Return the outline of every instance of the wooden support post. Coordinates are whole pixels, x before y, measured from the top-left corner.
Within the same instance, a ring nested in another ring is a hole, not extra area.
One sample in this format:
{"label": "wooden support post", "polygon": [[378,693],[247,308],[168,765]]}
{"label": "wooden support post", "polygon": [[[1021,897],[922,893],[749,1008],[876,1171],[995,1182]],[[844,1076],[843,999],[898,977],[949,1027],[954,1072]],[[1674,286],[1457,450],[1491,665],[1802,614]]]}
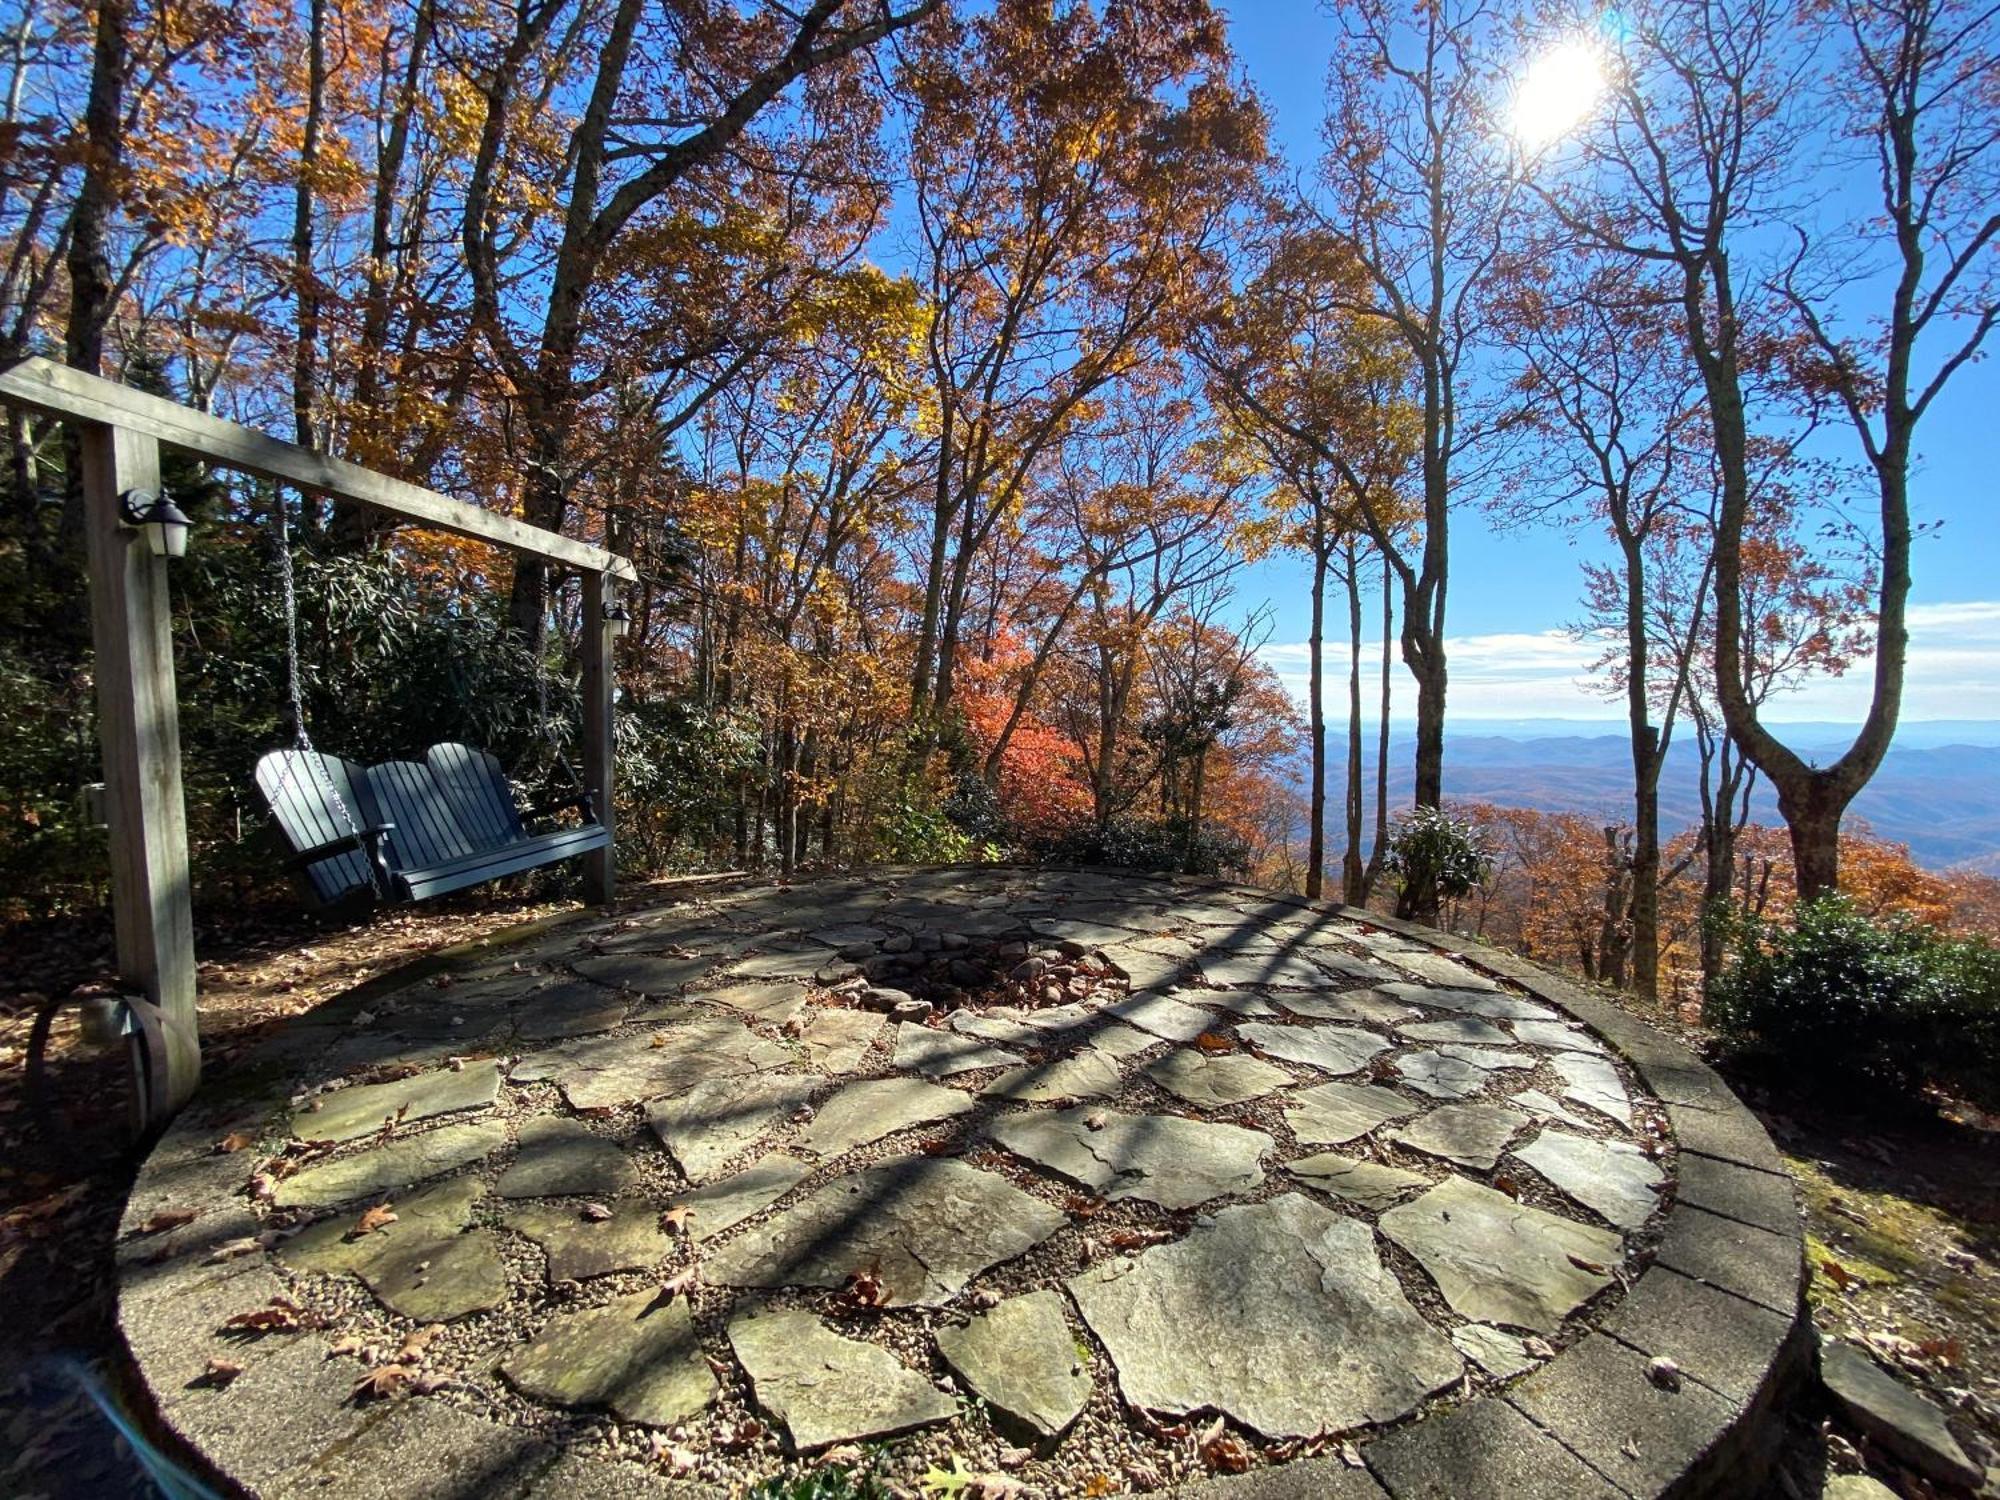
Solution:
{"label": "wooden support post", "polygon": [[151,554],[143,534],[120,521],[120,497],[130,489],[157,490],[161,480],[157,440],[123,428],[79,424],[99,726],[105,781],[117,959],[121,980],[154,1008],[134,1030],[143,1127],[156,1127],[191,1098],[200,1076],[191,892],[170,621],[168,560]]}
{"label": "wooden support post", "polygon": [[609,599],[605,573],[596,571],[583,572],[582,623],[582,776],[592,796],[598,820],[613,836],[603,847],[584,856],[585,899],[595,904],[609,904],[615,893],[614,763],[612,718],[614,681],[611,628],[604,616]]}

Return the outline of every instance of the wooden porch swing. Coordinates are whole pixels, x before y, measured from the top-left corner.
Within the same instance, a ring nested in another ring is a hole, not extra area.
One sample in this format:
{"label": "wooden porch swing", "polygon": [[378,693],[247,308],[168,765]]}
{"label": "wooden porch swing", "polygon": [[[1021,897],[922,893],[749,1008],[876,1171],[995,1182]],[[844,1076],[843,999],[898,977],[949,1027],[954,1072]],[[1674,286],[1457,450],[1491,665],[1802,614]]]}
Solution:
{"label": "wooden porch swing", "polygon": [[[585,827],[529,834],[491,758],[461,746],[435,746],[422,764],[432,792],[407,807],[421,822],[440,808],[461,820],[454,835],[427,823],[428,845],[406,834],[411,861],[400,870],[401,891],[433,894],[497,877],[510,860],[582,857],[586,899],[606,904],[614,892],[611,625],[606,616],[614,582],[638,577],[631,562],[610,552],[44,359],[31,356],[0,370],[0,405],[63,421],[73,427],[81,450],[88,572],[118,965],[141,1134],[158,1129],[193,1096],[200,1076],[191,891],[171,632],[169,558],[149,548],[142,522],[159,489],[162,445],[211,465],[284,483],[309,494],[382,511],[414,525],[474,538],[578,571],[583,582],[581,790],[590,805]],[[315,850],[306,865],[379,858],[395,817],[372,798],[377,772],[384,788],[408,782],[399,771],[376,766],[347,809],[371,822],[327,829],[337,849]]]}

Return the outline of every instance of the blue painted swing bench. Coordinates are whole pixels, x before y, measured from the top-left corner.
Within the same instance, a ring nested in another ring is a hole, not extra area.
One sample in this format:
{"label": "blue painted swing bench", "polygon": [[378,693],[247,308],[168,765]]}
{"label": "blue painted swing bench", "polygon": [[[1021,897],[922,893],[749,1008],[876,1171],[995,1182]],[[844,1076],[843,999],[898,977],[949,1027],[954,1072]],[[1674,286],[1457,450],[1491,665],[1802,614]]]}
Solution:
{"label": "blue painted swing bench", "polygon": [[[368,767],[305,748],[276,750],[261,757],[254,778],[277,825],[295,852],[285,867],[302,879],[317,905],[332,906],[364,901],[398,904],[431,898],[598,850],[610,844],[611,831],[598,819],[588,791],[522,811],[502,768],[490,753],[462,744],[432,745],[422,761],[391,761]],[[574,806],[581,813],[581,825],[532,834],[526,824]]]}

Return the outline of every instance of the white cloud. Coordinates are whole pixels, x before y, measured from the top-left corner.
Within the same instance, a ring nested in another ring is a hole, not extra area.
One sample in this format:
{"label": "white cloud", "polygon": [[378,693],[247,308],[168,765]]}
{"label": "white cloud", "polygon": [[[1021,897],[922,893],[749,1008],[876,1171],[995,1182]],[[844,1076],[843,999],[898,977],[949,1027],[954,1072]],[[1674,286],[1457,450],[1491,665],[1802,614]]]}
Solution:
{"label": "white cloud", "polygon": [[[1492,633],[1448,638],[1449,706],[1453,719],[1546,718],[1619,720],[1623,705],[1606,695],[1589,670],[1601,651],[1594,641],[1578,641],[1562,630]],[[1910,646],[1903,709],[1904,719],[2000,720],[2000,600],[1917,604],[1909,610]],[[1872,689],[1872,665],[1864,660],[1842,678],[1816,680],[1772,703],[1768,717],[1777,720],[1853,722],[1864,716]],[[1308,645],[1300,642],[1269,645],[1261,655],[1301,703],[1307,692]],[[1328,641],[1326,657],[1329,693],[1344,692],[1346,641]],[[1401,716],[1414,697],[1409,679],[1399,664],[1394,687]],[[1364,645],[1364,670],[1372,674],[1380,652],[1379,639]]]}

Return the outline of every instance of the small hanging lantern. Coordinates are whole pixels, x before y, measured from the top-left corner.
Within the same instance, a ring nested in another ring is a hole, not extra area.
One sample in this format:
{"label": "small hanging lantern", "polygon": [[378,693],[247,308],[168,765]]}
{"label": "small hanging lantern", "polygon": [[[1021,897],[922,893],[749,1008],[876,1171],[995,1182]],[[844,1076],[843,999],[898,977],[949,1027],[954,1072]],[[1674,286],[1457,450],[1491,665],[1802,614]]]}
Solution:
{"label": "small hanging lantern", "polygon": [[120,496],[120,516],[124,524],[144,532],[149,550],[153,555],[168,558],[185,557],[192,521],[170,498],[152,491],[134,488]]}
{"label": "small hanging lantern", "polygon": [[603,612],[603,618],[615,638],[624,638],[630,631],[632,624],[632,617],[622,604],[614,600],[606,603]]}

